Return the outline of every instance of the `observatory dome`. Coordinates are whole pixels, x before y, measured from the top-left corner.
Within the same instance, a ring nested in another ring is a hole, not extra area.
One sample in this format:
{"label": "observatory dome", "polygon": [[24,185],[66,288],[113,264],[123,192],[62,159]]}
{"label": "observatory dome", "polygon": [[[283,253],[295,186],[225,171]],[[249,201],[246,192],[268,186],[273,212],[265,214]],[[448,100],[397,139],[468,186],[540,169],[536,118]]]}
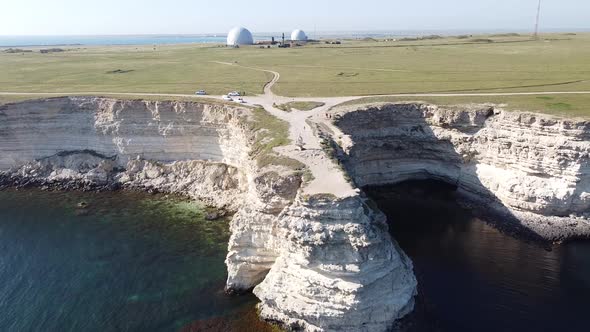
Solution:
{"label": "observatory dome", "polygon": [[242,45],[251,45],[254,43],[252,35],[250,31],[242,27],[236,27],[231,30],[228,34],[227,39],[227,45],[231,46]]}
{"label": "observatory dome", "polygon": [[293,31],[291,35],[291,40],[294,41],[307,41],[308,38],[304,31],[297,29]]}

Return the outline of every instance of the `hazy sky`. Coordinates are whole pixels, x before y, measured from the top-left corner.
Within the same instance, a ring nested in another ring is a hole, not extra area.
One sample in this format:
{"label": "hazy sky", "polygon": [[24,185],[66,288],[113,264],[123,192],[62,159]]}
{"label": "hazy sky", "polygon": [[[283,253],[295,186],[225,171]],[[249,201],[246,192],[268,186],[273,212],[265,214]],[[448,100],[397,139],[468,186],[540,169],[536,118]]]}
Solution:
{"label": "hazy sky", "polygon": [[[288,31],[294,28],[302,28],[310,32],[316,27],[318,31],[407,30],[444,30],[455,29],[494,30],[498,29],[531,30],[535,20],[537,0],[343,0],[337,1],[315,0],[283,1],[279,0],[221,1],[177,0],[0,0],[0,35],[100,34],[192,34],[224,32],[237,25],[245,26],[254,32]],[[590,29],[590,0],[543,0],[541,27],[548,29],[562,28],[569,29]]]}

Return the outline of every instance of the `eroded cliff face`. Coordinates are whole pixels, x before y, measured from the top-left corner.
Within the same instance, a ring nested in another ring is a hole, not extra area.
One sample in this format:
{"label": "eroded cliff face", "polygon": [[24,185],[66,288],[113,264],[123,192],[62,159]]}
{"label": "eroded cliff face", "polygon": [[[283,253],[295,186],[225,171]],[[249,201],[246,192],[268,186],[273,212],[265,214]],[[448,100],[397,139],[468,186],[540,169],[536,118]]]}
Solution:
{"label": "eroded cliff face", "polygon": [[[237,208],[236,202],[247,190],[249,181],[245,173],[239,171],[238,166],[248,159],[248,145],[235,143],[246,141],[243,118],[248,116],[247,110],[195,103],[128,101],[99,98],[54,98],[7,105],[0,108],[0,171],[4,171],[4,178],[21,185],[28,183],[44,186],[83,188],[119,186],[184,194],[204,200],[208,203],[233,209]],[[216,191],[222,191],[226,194],[218,198]]]}
{"label": "eroded cliff face", "polygon": [[358,108],[345,108],[338,110],[336,124],[344,134],[335,140],[341,148],[341,155],[351,176],[359,186],[392,184],[411,179],[438,179],[458,186],[459,192],[479,205],[511,217],[545,239],[559,239],[590,234],[589,214],[590,210],[590,170],[589,166],[590,144],[590,123],[586,121],[560,120],[537,114],[507,112],[490,106],[478,105],[450,108],[415,103],[407,104],[380,104]]}
{"label": "eroded cliff face", "polygon": [[277,163],[260,166],[256,152],[268,139],[268,129],[254,122],[253,110],[241,107],[182,102],[129,101],[86,97],[82,98],[56,98],[0,106],[0,185],[35,185],[45,187],[88,189],[130,188],[183,194],[235,212],[231,225],[231,234],[226,262],[228,269],[227,291],[237,293],[253,289],[261,300],[259,307],[262,318],[277,321],[290,328],[311,331],[385,331],[396,320],[412,310],[416,284],[410,261],[389,236],[384,216],[375,208],[371,208],[360,195],[344,198],[326,197],[305,197],[301,194],[302,172]]}

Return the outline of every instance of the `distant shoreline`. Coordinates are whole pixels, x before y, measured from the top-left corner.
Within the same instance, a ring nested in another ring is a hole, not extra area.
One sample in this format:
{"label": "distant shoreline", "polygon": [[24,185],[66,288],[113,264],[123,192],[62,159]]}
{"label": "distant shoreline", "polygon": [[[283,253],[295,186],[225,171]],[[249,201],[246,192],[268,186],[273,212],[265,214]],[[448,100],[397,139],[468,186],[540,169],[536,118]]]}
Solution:
{"label": "distant shoreline", "polygon": [[[135,35],[70,35],[62,36],[58,35],[36,36],[0,36],[0,48],[37,47],[46,47],[63,46],[67,47],[94,46],[132,46],[190,44],[220,44],[225,43],[226,37],[224,33],[195,35],[187,34],[157,34]],[[456,30],[429,30],[417,31],[409,30],[387,31],[383,30],[367,31],[307,31],[310,38],[315,39],[349,39],[372,38],[392,38],[415,37],[429,35],[451,36],[467,34],[480,35],[507,33],[532,34],[531,31],[520,29],[476,30],[458,29]],[[581,33],[590,32],[590,29],[581,28],[577,29],[544,29],[541,33]],[[253,34],[255,41],[262,40],[269,40],[273,37],[280,38],[283,32],[262,32]]]}
{"label": "distant shoreline", "polygon": [[46,47],[63,46],[70,47],[74,46],[78,47],[83,46],[130,46],[153,45],[195,44],[209,44],[224,43],[226,39],[225,36],[205,36],[183,35],[143,35],[97,36],[93,35],[91,36],[0,36],[0,48],[33,47]]}

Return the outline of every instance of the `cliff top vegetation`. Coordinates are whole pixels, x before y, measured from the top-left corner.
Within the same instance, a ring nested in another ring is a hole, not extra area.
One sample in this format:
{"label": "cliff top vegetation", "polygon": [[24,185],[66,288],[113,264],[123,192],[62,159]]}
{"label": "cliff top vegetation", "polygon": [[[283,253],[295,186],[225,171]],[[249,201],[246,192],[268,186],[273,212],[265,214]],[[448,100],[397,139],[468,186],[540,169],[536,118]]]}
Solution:
{"label": "cliff top vegetation", "polygon": [[[303,97],[369,95],[409,93],[502,93],[523,92],[590,91],[590,33],[543,34],[538,41],[529,36],[514,34],[445,37],[435,39],[425,38],[413,40],[343,40],[341,45],[320,43],[288,49],[248,47],[237,49],[208,45],[132,46],[89,47],[71,48],[68,52],[41,54],[36,51],[28,53],[0,53],[0,92],[51,92],[67,94],[93,92],[193,94],[197,90],[204,89],[210,94],[220,95],[232,91],[244,91],[246,95],[261,94],[265,83],[270,79],[267,73],[245,67],[262,68],[277,71],[282,76],[273,89],[278,95]],[[489,98],[466,97],[461,99],[476,102],[495,102],[526,106],[528,110],[580,114],[589,113],[590,96],[548,96],[554,100],[526,96]],[[0,96],[0,103],[24,97]],[[224,66],[218,62],[237,63],[242,66]],[[455,102],[454,97],[441,97],[447,102]],[[118,70],[118,75],[108,74]]]}

